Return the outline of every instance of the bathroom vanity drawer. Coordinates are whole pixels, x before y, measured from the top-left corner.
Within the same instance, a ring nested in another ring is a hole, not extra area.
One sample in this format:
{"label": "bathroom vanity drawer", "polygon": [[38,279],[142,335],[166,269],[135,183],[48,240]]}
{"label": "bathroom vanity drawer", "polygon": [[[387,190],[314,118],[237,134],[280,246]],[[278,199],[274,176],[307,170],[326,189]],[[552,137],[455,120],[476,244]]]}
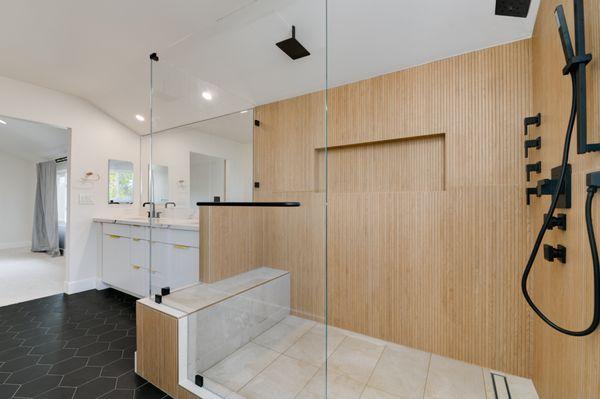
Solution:
{"label": "bathroom vanity drawer", "polygon": [[149,240],[150,236],[150,231],[149,227],[131,225],[130,228],[130,233],[131,238],[136,239]]}
{"label": "bathroom vanity drawer", "polygon": [[152,241],[170,244],[180,245],[188,247],[198,247],[199,243],[198,232],[192,231],[172,229],[157,228],[152,230]]}
{"label": "bathroom vanity drawer", "polygon": [[102,224],[103,228],[103,233],[106,235],[125,237],[130,237],[131,231],[130,232],[130,227],[129,225],[125,225],[109,223],[104,223]]}

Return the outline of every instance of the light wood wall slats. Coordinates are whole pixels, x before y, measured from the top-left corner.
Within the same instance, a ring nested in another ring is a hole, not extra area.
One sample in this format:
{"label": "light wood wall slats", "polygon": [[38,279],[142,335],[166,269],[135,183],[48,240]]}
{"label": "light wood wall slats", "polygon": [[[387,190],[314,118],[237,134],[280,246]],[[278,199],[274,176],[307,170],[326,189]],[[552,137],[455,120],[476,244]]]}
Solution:
{"label": "light wood wall slats", "polygon": [[156,386],[173,397],[177,397],[178,389],[178,324],[176,319],[139,303],[136,304],[137,373]]}
{"label": "light wood wall slats", "polygon": [[[535,264],[530,284],[533,298],[547,315],[559,324],[572,329],[581,329],[589,325],[592,315],[593,303],[592,266],[584,216],[584,206],[586,193],[585,176],[588,171],[600,170],[600,155],[596,153],[576,155],[576,136],[573,136],[570,155],[573,171],[572,209],[558,211],[567,214],[568,231],[548,231],[544,243],[554,245],[561,244],[567,248],[567,264],[545,262],[541,253]],[[561,71],[565,62],[553,14],[555,7],[562,3],[573,35],[573,0],[542,0],[532,41],[533,55],[533,111],[542,113],[542,126],[532,129],[532,136],[542,136],[542,150],[533,152],[533,161],[541,160],[544,168],[542,177],[549,177],[550,167],[559,166],[570,108],[571,96],[570,78],[562,76]],[[575,338],[559,334],[533,316],[533,333],[532,338],[533,352],[532,375],[541,399],[562,399],[566,398],[593,399],[600,397],[600,332],[584,338]],[[586,20],[587,50],[595,56],[588,68],[588,137],[591,142],[600,142],[600,35],[600,7],[597,0],[585,0]],[[529,211],[530,247],[541,225],[543,216],[549,205],[549,199],[536,200]],[[596,232],[600,231],[600,198],[596,198],[593,209]]]}
{"label": "light wood wall slats", "polygon": [[212,283],[253,269],[264,265],[262,253],[263,245],[263,209],[259,208],[237,207],[201,207],[200,214],[200,281],[207,283]]}
{"label": "light wood wall slats", "polygon": [[[384,185],[360,192],[329,192],[328,275],[328,303],[331,324],[447,356],[521,375],[528,375],[530,363],[528,313],[519,293],[519,279],[526,257],[527,235],[522,126],[523,118],[531,114],[531,41],[523,40],[328,90],[329,146],[339,146],[445,132],[445,191],[417,192],[390,192]],[[254,129],[255,173],[262,186],[255,190],[255,200],[301,200],[305,205],[292,213],[275,213],[265,225],[266,237],[264,251],[268,262],[292,271],[292,305],[297,314],[323,316],[324,268],[324,198],[319,178],[318,148],[324,146],[323,92],[258,107],[255,114],[262,126]],[[360,173],[350,159],[337,158],[334,150],[330,151],[330,177],[350,172]],[[426,169],[429,153],[424,152],[413,166]]]}
{"label": "light wood wall slats", "polygon": [[[445,191],[445,134],[424,136],[414,137],[409,139],[391,140],[338,147],[328,150],[327,161],[330,170],[327,189],[329,193],[376,192],[429,191]],[[316,177],[319,181],[318,186],[322,190],[325,186],[324,182],[325,170],[325,155],[323,150],[319,150],[317,155],[319,164]]]}

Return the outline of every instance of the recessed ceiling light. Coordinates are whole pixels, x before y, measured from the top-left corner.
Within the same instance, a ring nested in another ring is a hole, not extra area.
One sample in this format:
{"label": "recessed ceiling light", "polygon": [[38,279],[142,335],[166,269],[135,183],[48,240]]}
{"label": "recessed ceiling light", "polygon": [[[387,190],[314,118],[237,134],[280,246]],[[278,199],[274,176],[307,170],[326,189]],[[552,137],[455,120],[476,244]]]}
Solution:
{"label": "recessed ceiling light", "polygon": [[143,122],[145,121],[145,119],[143,115],[137,114],[136,113],[135,117],[138,121]]}
{"label": "recessed ceiling light", "polygon": [[248,110],[245,110],[240,112],[242,114],[244,114],[248,112]]}
{"label": "recessed ceiling light", "polygon": [[7,125],[7,121],[6,123],[5,121],[0,119],[0,124]]}
{"label": "recessed ceiling light", "polygon": [[207,100],[212,100],[213,96],[212,95],[209,91],[206,91],[202,92],[202,97]]}

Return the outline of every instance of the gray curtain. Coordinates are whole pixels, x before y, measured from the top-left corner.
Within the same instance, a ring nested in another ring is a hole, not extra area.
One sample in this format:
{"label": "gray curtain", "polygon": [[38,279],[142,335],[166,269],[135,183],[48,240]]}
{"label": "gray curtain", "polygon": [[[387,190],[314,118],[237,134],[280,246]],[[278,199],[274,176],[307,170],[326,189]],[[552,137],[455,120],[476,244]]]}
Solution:
{"label": "gray curtain", "polygon": [[57,197],[56,164],[53,160],[37,164],[37,184],[35,202],[32,239],[32,252],[45,252],[52,256],[56,256],[60,255],[59,246],[58,219]]}

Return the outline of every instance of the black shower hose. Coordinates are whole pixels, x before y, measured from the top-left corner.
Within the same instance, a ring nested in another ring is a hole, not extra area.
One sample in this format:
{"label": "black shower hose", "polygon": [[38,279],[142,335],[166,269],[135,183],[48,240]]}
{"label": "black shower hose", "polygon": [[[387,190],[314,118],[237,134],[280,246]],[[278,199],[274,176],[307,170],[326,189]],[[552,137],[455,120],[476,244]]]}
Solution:
{"label": "black shower hose", "polygon": [[573,95],[571,112],[563,149],[562,164],[562,169],[556,191],[552,197],[551,204],[542,226],[539,232],[522,277],[521,286],[523,294],[528,304],[539,317],[548,325],[559,332],[567,335],[580,337],[588,335],[595,331],[600,323],[600,265],[592,218],[592,208],[593,198],[598,188],[594,186],[588,187],[585,208],[585,215],[587,230],[593,265],[594,291],[594,310],[592,322],[586,329],[579,331],[569,330],[560,326],[549,319],[536,305],[528,293],[527,284],[533,265],[547,229],[555,211],[560,191],[565,179],[569,155],[569,150],[577,112],[577,100],[575,95],[576,87],[576,78],[575,74],[571,74]]}

